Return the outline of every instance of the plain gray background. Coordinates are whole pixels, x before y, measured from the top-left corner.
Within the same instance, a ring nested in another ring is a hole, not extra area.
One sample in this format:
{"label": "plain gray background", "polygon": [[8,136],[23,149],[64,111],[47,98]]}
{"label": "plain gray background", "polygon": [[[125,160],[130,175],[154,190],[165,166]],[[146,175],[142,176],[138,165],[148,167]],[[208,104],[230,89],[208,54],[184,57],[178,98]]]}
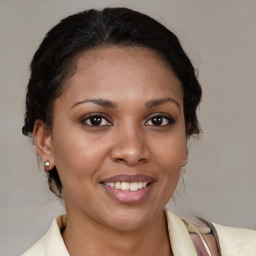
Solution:
{"label": "plain gray background", "polygon": [[204,133],[200,141],[190,141],[189,146],[190,152],[189,161],[184,174],[185,188],[181,184],[175,196],[175,202],[169,205],[174,211],[184,215],[191,214],[198,215],[212,221],[228,225],[246,227],[256,229],[256,169],[255,165],[256,143],[255,135],[256,127],[256,28],[256,1],[252,0],[193,0],[139,0],[123,1],[47,0],[43,1],[35,0],[0,0],[0,79],[1,83],[0,106],[1,127],[0,132],[0,166],[1,170],[0,191],[0,255],[9,256],[21,254],[45,232],[54,217],[64,211],[62,204],[49,193],[43,171],[37,165],[35,150],[27,138],[22,136],[21,131],[23,120],[25,90],[29,75],[29,64],[34,53],[46,32],[62,18],[79,11],[90,8],[100,8],[108,6],[126,6],[146,13],[158,20],[178,35],[186,51],[199,71],[199,79],[203,88],[203,99],[199,114]]}

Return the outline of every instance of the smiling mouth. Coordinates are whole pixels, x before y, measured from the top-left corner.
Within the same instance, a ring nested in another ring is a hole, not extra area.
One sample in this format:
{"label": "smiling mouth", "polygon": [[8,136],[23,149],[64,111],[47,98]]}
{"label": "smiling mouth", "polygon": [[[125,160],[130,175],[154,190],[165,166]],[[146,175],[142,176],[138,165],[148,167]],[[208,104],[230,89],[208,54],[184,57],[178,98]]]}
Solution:
{"label": "smiling mouth", "polygon": [[133,183],[125,182],[117,182],[113,183],[103,183],[107,186],[114,188],[118,190],[127,191],[136,191],[144,188],[148,186],[151,183],[145,182],[131,182]]}
{"label": "smiling mouth", "polygon": [[156,180],[152,177],[140,174],[134,175],[128,175],[122,174],[124,175],[119,175],[107,178],[101,182],[100,183],[106,192],[113,198],[118,201],[122,203],[130,204],[133,203],[137,203],[147,198],[151,191]]}

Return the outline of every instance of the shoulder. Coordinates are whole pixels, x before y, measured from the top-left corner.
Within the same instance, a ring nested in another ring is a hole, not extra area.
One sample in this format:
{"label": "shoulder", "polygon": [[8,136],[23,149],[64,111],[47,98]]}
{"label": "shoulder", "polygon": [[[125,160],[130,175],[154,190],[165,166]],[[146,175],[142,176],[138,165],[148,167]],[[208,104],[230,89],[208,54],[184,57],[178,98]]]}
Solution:
{"label": "shoulder", "polygon": [[[201,233],[209,246],[212,244],[211,239],[215,239],[218,250],[224,256],[239,256],[243,255],[250,256],[256,256],[256,231],[248,229],[226,226],[218,224],[201,221],[197,223],[193,223],[183,220],[190,234],[197,233]],[[205,234],[213,234],[210,236]]]}
{"label": "shoulder", "polygon": [[38,241],[28,250],[23,254],[20,256],[53,256],[58,255],[65,256],[69,256],[69,254],[65,246],[60,230],[62,229],[66,222],[66,215],[62,215],[57,218],[53,221],[51,226],[45,235]]}
{"label": "shoulder", "polygon": [[46,252],[46,245],[47,243],[48,231],[44,236],[31,247],[24,253],[20,256],[32,256],[36,255],[41,256],[47,255]]}
{"label": "shoulder", "polygon": [[224,256],[225,255],[239,256],[237,255],[255,256],[256,254],[256,231],[242,228],[238,228],[220,225],[221,224],[212,223],[211,226],[218,239],[219,243],[219,245]]}
{"label": "shoulder", "polygon": [[199,238],[207,244],[209,248],[214,250],[213,244],[214,245],[216,241],[217,251],[220,251],[222,256],[239,256],[243,255],[250,256],[256,256],[256,231],[248,229],[232,227],[222,225],[214,223],[207,222],[203,220],[194,221],[182,220],[166,209],[167,215],[171,216],[175,216],[174,220],[178,222],[183,222],[192,239],[195,246],[198,240],[199,242]]}

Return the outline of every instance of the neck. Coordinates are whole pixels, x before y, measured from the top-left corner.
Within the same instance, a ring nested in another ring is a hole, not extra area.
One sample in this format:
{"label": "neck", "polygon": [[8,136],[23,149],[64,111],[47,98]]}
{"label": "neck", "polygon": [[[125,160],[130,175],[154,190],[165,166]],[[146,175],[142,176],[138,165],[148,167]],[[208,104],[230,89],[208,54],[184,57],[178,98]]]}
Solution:
{"label": "neck", "polygon": [[164,211],[156,220],[155,222],[148,226],[140,229],[126,231],[122,231],[103,226],[102,224],[82,219],[68,215],[68,222],[66,228],[63,233],[63,238],[67,248],[71,256],[75,255],[78,256],[83,255],[94,256],[98,255],[111,256],[115,255],[130,256],[130,255],[137,256],[145,255],[149,256],[153,256],[157,255],[162,256],[172,256],[168,233]]}

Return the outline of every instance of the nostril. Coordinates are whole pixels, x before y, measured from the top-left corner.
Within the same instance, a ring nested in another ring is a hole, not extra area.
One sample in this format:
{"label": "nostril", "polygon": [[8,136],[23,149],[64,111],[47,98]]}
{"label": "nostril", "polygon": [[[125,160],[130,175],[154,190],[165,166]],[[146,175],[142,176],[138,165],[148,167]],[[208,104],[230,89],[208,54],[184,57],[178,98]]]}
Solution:
{"label": "nostril", "polygon": [[111,151],[110,155],[111,159],[115,162],[124,163],[130,166],[135,166],[139,164],[142,164],[148,161],[149,155],[148,151],[146,148],[139,145],[136,146],[132,144],[132,146],[131,146],[128,141],[127,143],[123,143],[122,146],[120,143],[114,146]]}
{"label": "nostril", "polygon": [[130,166],[134,166],[146,163],[147,161],[147,159],[145,158],[138,159],[134,158],[119,158],[121,157],[114,159],[113,158],[114,162],[119,163],[123,163]]}
{"label": "nostril", "polygon": [[116,158],[115,161],[118,162],[124,162],[126,160],[122,158]]}

